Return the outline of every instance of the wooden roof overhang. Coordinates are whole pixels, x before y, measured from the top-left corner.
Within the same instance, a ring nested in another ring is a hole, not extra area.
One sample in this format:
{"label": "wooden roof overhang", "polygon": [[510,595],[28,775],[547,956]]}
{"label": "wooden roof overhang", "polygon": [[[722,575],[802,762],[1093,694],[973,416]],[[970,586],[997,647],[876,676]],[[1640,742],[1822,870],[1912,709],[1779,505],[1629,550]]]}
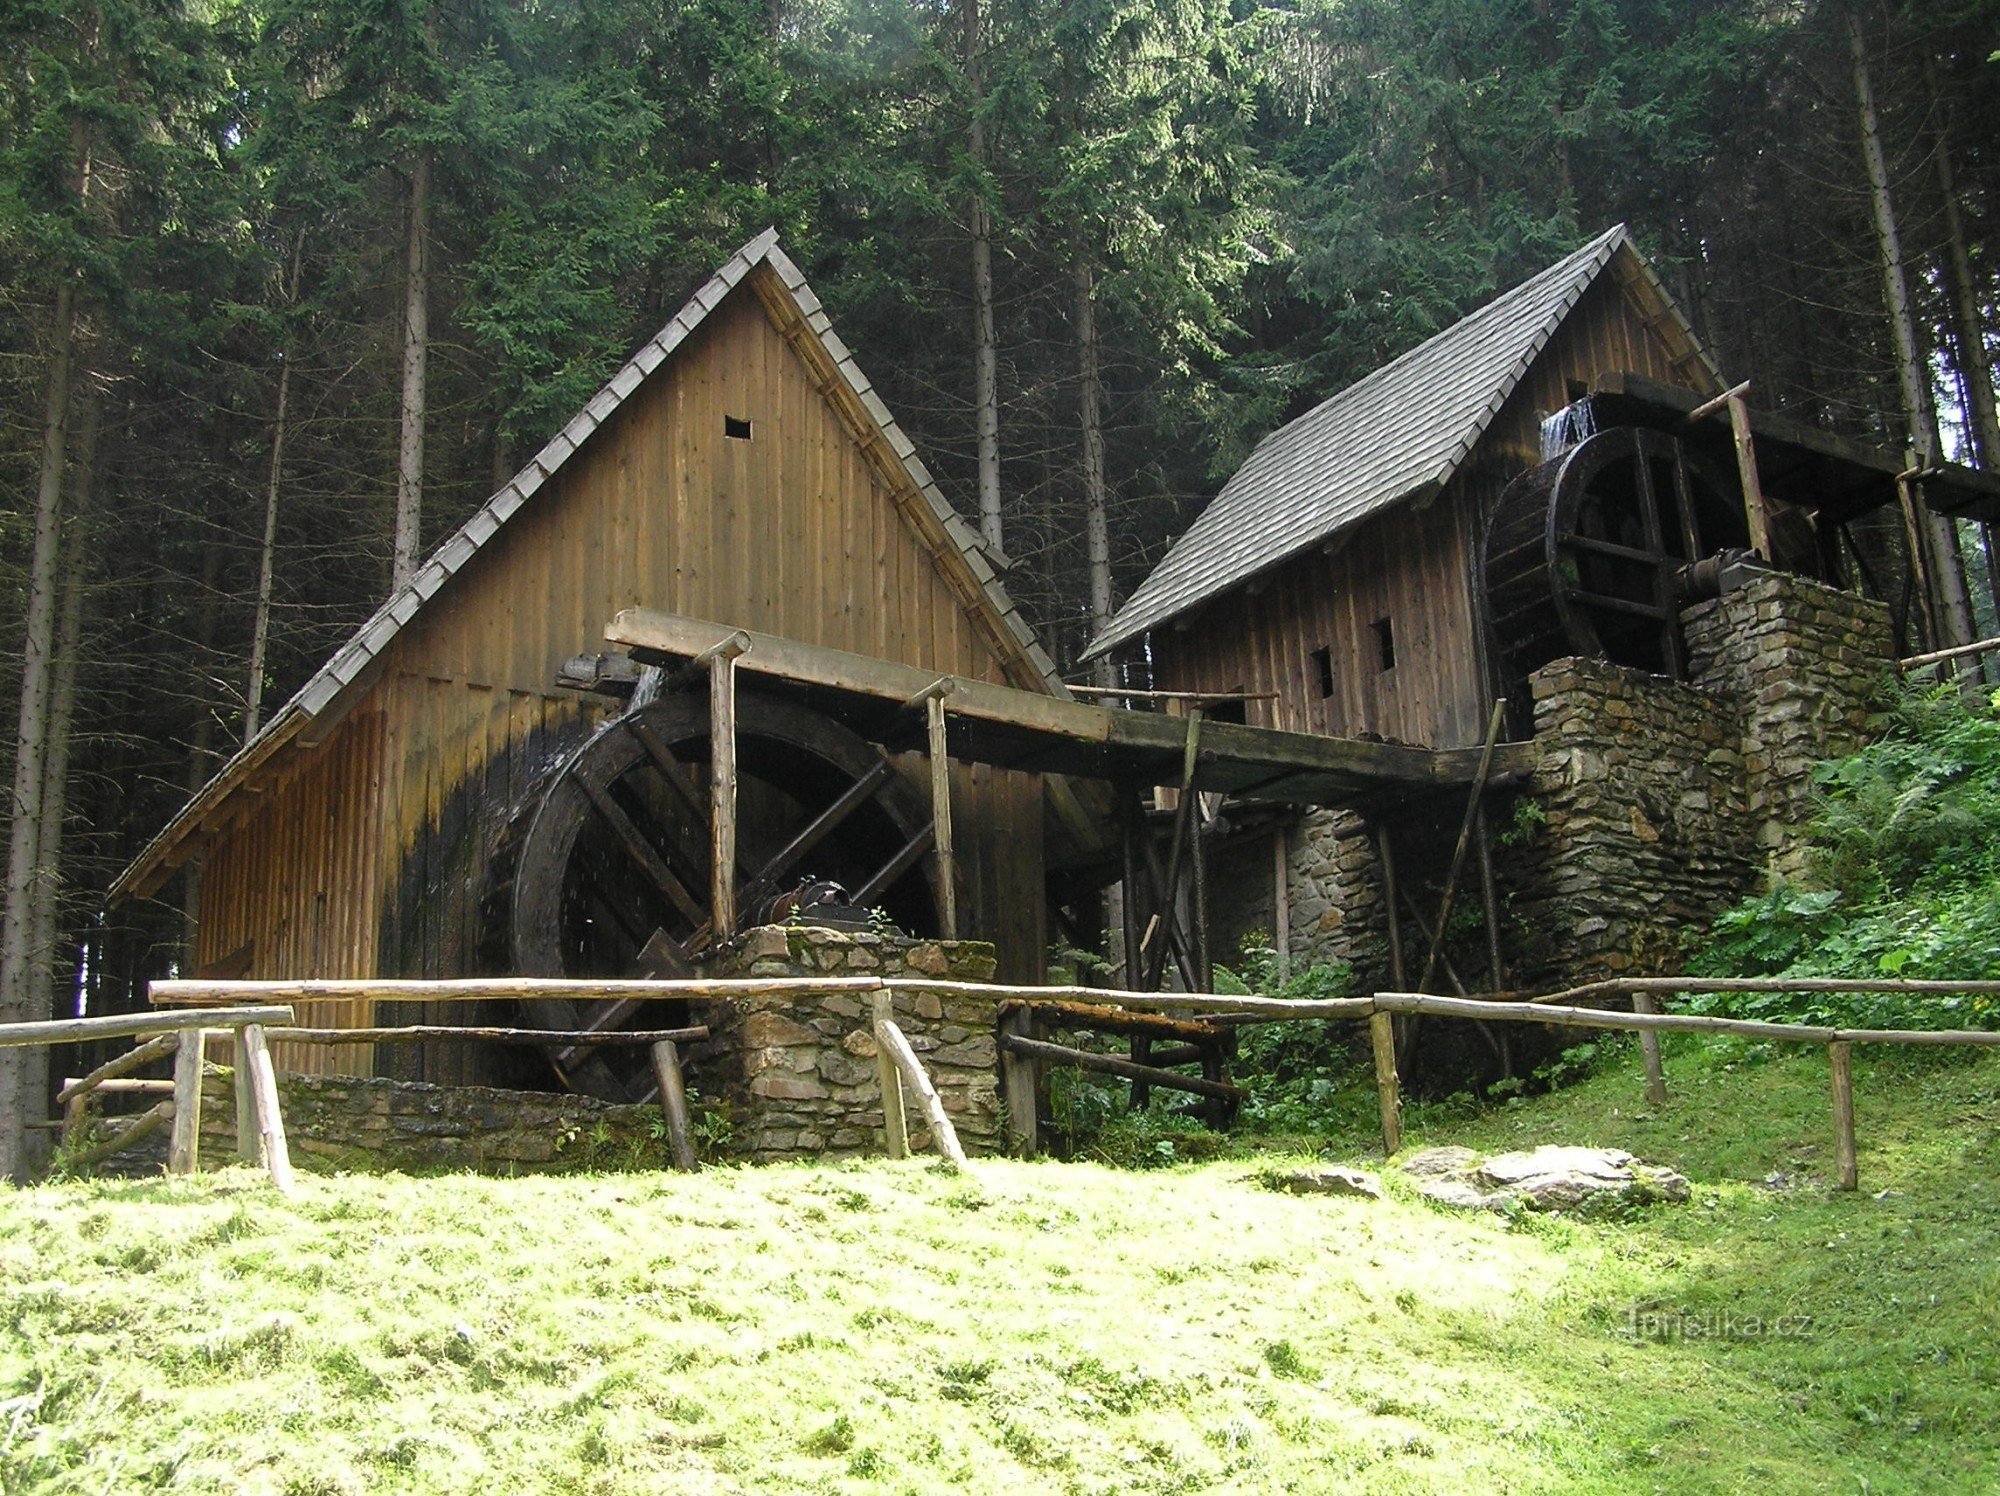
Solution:
{"label": "wooden roof overhang", "polygon": [[[917,748],[926,736],[922,700],[935,689],[944,689],[950,755],[1001,768],[1149,786],[1180,784],[1190,728],[1189,718],[1096,705],[958,677],[663,612],[631,608],[607,625],[605,638],[643,664],[671,665],[697,657],[739,634],[748,642],[735,667],[759,677],[758,687],[788,694],[871,740],[892,749]],[[1198,743],[1194,787],[1254,802],[1317,806],[1350,805],[1419,792],[1469,788],[1478,776],[1479,748],[1445,750],[1306,734],[1204,720]],[[1529,769],[1532,744],[1504,742],[1495,748],[1489,783],[1518,781]]]}
{"label": "wooden roof overhang", "polygon": [[[1902,455],[1888,448],[1848,438],[1763,410],[1751,411],[1758,471],[1767,493],[1814,512],[1836,525],[1897,500],[1896,479],[1909,466]],[[1679,427],[1704,399],[1698,394],[1634,374],[1618,372],[1599,377],[1591,387],[1599,426],[1634,424],[1670,429]],[[1925,498],[1938,512],[1977,520],[2000,520],[2000,475],[1955,464],[1945,464],[1922,475]],[[1688,434],[1714,443],[1718,460],[1734,465],[1727,412],[1718,412]]]}

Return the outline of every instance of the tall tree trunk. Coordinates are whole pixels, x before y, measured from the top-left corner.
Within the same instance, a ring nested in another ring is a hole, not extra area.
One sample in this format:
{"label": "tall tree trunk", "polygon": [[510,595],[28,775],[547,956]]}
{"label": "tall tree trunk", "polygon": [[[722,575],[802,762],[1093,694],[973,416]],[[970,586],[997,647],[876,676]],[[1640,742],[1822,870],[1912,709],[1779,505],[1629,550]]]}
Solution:
{"label": "tall tree trunk", "polygon": [[974,398],[977,447],[977,477],[981,530],[988,547],[1003,551],[996,331],[995,324],[990,215],[984,192],[983,176],[987,158],[983,109],[983,41],[979,0],[961,0],[964,35],[964,64],[971,107],[969,150],[974,169],[982,180],[974,187],[969,213],[974,321]]}
{"label": "tall tree trunk", "polygon": [[[287,427],[289,389],[292,361],[289,349],[282,350],[268,469],[256,601],[246,685],[242,740],[246,744],[255,737],[261,724],[265,667],[268,650],[269,619],[274,580],[275,544]],[[296,304],[300,282],[304,229],[296,233],[286,295],[288,309]]]}
{"label": "tall tree trunk", "polygon": [[[1975,463],[1985,469],[2000,468],[2000,416],[1974,274],[1970,262],[1961,205],[1952,159],[1952,140],[1945,103],[1929,58],[1925,60],[1925,75],[1937,132],[1935,156],[1946,235],[1945,277],[1953,309],[1954,361],[1963,387],[1968,433]],[[2000,611],[2000,538],[1992,521],[1979,526],[1990,599]],[[1988,681],[2000,680],[2000,659],[1989,657],[1985,664]]]}
{"label": "tall tree trunk", "polygon": [[[24,1021],[43,1016],[32,1010],[33,916],[37,882],[42,874],[43,797],[49,741],[65,465],[69,439],[72,376],[76,336],[76,282],[65,275],[56,293],[30,564],[12,797],[8,864],[0,933],[0,1021]],[[25,1124],[45,1113],[47,1050],[31,1046],[0,1050],[0,1171],[17,1180],[24,1178],[32,1161]]]}
{"label": "tall tree trunk", "polygon": [[[1849,37],[1861,136],[1884,275],[1885,295],[1896,345],[1899,380],[1914,449],[1921,465],[1928,467],[1939,461],[1939,443],[1927,365],[1913,309],[1859,16],[1849,14]],[[1940,643],[1950,645],[1972,641],[1971,607],[1953,524],[1924,505],[1923,511],[1944,636]]]}
{"label": "tall tree trunk", "polygon": [[[1090,262],[1080,256],[1072,269],[1079,376],[1079,421],[1082,439],[1082,459],[1088,577],[1093,633],[1101,631],[1111,618],[1113,602],[1103,435],[1102,431],[1100,353],[1095,320],[1094,277]],[[1096,672],[1101,685],[1114,685],[1114,671],[1109,659],[1099,659]]]}
{"label": "tall tree trunk", "polygon": [[62,566],[62,582],[40,811],[42,826],[38,858],[42,875],[36,880],[31,921],[30,1006],[37,1015],[53,1012],[55,993],[54,957],[60,926],[63,844],[67,803],[68,772],[74,722],[83,611],[91,549],[91,525],[95,504],[99,418],[97,400],[86,391],[82,398],[70,484],[72,499]]}
{"label": "tall tree trunk", "polygon": [[393,545],[391,591],[401,589],[415,573],[420,540],[427,389],[428,321],[428,228],[432,163],[427,153],[419,155],[412,169],[408,202],[405,303],[398,482]]}

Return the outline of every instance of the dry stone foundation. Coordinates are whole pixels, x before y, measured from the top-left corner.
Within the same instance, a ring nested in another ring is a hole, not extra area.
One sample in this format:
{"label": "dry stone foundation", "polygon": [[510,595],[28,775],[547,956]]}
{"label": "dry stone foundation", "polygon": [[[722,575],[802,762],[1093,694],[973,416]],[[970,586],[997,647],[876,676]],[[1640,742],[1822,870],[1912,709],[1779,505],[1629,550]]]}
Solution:
{"label": "dry stone foundation", "polygon": [[[756,1163],[817,1155],[881,1154],[885,1147],[870,994],[838,991],[822,994],[773,994],[714,1005],[706,1016],[712,1036],[686,1056],[690,1083],[699,1094],[723,1107],[730,1119],[730,1154]],[[802,927],[771,926],[752,930],[705,974],[719,977],[871,976],[965,982],[991,981],[995,968],[994,947],[986,942],[950,942]],[[894,1017],[928,1071],[967,1154],[1002,1152],[1006,1132],[1000,1099],[994,1003],[983,996],[917,989],[894,993]],[[918,1107],[906,1110],[913,1151],[932,1146]]]}

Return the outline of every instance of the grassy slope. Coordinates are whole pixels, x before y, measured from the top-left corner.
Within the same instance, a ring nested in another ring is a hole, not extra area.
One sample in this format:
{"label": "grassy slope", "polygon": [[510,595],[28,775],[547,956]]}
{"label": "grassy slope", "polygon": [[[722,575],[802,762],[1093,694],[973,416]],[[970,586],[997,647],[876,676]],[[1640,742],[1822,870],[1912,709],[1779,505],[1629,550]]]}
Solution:
{"label": "grassy slope", "polygon": [[[53,1186],[0,1197],[0,1489],[21,1491],[1044,1490],[1990,1490],[2000,1485],[2000,1140],[2000,1060],[1923,1070],[1858,1067],[1864,1194],[1829,1195],[1824,1061],[1670,1054],[1675,1104],[1646,1117],[1629,1056],[1579,1088],[1473,1119],[1418,1115],[1421,1142],[1612,1142],[1681,1166],[1698,1182],[1696,1204],[1621,1223],[1466,1219],[1397,1196],[1382,1204],[1273,1194],[1238,1160],[1135,1175],[1084,1165],[983,1163],[977,1190],[917,1162],[552,1180],[312,1178],[294,1203],[278,1202],[252,1177]],[[1644,1340],[1628,1332],[1633,1305],[1733,1316],[1812,1315],[1804,1338]],[[1775,1170],[1795,1178],[1782,1192],[1752,1184]]]}

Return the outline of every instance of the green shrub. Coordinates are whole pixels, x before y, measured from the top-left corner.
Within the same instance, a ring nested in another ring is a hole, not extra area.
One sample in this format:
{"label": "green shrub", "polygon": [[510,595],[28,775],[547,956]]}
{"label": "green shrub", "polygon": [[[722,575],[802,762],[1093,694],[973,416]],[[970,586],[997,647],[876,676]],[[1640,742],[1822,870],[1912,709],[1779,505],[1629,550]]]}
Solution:
{"label": "green shrub", "polygon": [[[1857,754],[1820,765],[1805,879],[1745,900],[1718,919],[1710,939],[1688,964],[1694,974],[1867,978],[2000,979],[2000,693],[1981,703],[1946,685],[1912,689],[1888,716],[1884,738]],[[2000,1002],[1989,996],[1942,997],[1810,992],[1781,994],[1703,994],[1687,1001],[1689,1011],[1855,1027],[2000,1027]]]}

